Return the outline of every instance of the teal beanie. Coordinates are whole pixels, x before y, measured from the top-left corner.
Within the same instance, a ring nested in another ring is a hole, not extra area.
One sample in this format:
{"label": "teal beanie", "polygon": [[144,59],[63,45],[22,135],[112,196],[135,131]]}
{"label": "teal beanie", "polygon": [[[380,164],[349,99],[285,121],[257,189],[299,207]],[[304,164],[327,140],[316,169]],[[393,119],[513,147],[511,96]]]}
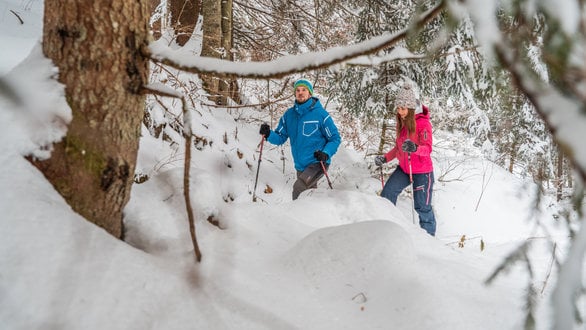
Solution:
{"label": "teal beanie", "polygon": [[294,86],[295,90],[298,86],[301,86],[306,87],[310,94],[313,95],[313,88],[312,83],[305,79],[298,79],[294,84]]}

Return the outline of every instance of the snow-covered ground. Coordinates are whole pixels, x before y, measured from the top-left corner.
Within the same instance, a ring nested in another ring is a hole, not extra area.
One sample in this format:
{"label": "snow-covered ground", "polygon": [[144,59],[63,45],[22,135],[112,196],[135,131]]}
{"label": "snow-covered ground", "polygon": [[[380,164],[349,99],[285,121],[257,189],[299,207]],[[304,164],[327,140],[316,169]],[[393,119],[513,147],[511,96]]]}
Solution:
{"label": "snow-covered ground", "polygon": [[[183,151],[149,135],[144,128],[139,153],[137,172],[150,175],[148,181],[133,186],[131,199],[125,210],[126,242],[119,241],[77,215],[36,169],[20,156],[31,148],[31,142],[44,138],[30,125],[39,113],[19,107],[0,95],[0,122],[11,125],[0,133],[0,329],[460,329],[522,329],[528,287],[537,292],[532,301],[536,305],[538,330],[550,327],[550,293],[554,286],[556,268],[550,269],[553,246],[561,257],[568,241],[566,230],[554,217],[558,211],[555,204],[543,199],[538,213],[533,204],[536,187],[479,157],[473,148],[448,148],[462,143],[462,137],[436,132],[434,208],[438,222],[437,237],[431,237],[413,223],[410,194],[401,194],[397,207],[377,195],[381,185],[379,177],[371,172],[372,160],[353,150],[341,146],[329,171],[334,189],[329,189],[324,179],[316,190],[304,192],[298,200],[291,201],[291,188],[295,176],[289,149],[264,144],[255,203],[252,199],[259,154],[258,122],[269,116],[254,109],[239,110],[238,117],[259,120],[234,120],[236,114],[223,109],[202,109],[194,118],[194,132],[214,143],[194,150],[192,165],[192,203],[197,218],[196,231],[203,258],[201,263],[195,263],[182,193]],[[10,52],[0,52],[0,75],[13,69],[9,77],[31,77],[30,88],[20,87],[17,92],[40,103],[60,97],[58,85],[39,91],[44,76],[31,72],[41,66],[48,72],[52,70],[36,50],[27,65],[15,66],[28,55],[40,33],[42,6],[38,1],[27,2],[28,10],[20,1],[0,1],[0,41]],[[528,240],[534,244],[530,253],[532,276],[521,262],[486,286],[485,281],[514,249]],[[10,10],[18,10],[26,25],[31,24],[38,34],[20,34]],[[538,221],[550,232],[549,236],[535,225]],[[211,216],[220,226],[206,221]],[[55,131],[41,130],[48,136]]]}

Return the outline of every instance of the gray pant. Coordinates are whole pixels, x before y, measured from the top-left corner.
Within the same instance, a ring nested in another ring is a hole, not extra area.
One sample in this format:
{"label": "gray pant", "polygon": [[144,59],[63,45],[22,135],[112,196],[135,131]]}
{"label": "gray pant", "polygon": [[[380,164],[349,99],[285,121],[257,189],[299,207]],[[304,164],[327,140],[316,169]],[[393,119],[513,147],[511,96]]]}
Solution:
{"label": "gray pant", "polygon": [[[304,171],[297,171],[297,179],[293,186],[292,199],[296,200],[301,193],[302,192],[308,189],[317,188],[317,183],[321,177],[323,177],[324,173],[322,169],[320,162],[314,163],[306,167]],[[327,170],[330,165],[323,163]]]}

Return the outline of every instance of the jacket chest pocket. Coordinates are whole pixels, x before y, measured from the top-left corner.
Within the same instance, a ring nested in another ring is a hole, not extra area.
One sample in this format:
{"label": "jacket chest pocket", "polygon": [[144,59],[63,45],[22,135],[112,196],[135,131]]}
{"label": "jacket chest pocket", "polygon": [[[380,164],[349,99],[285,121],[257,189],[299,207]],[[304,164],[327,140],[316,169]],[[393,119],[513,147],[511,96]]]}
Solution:
{"label": "jacket chest pocket", "polygon": [[310,136],[314,134],[318,129],[319,125],[319,122],[317,121],[304,121],[302,130],[304,136]]}

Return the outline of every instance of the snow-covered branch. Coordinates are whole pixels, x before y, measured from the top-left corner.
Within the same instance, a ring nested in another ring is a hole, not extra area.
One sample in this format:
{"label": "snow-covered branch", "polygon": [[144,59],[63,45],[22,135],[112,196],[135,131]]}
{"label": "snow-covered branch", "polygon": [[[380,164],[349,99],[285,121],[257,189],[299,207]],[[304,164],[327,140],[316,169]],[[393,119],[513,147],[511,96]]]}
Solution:
{"label": "snow-covered branch", "polygon": [[[547,32],[543,36],[543,57],[538,60],[545,62],[552,78],[546,81],[539,73],[531,59],[523,55],[525,50],[519,40],[534,36],[532,26],[526,23],[510,31],[502,31],[497,23],[498,1],[468,0],[461,3],[475,23],[477,36],[481,44],[496,56],[502,66],[508,71],[519,90],[529,99],[551,133],[553,138],[573,165],[579,176],[578,184],[586,182],[586,154],[583,143],[586,137],[586,115],[584,101],[584,90],[586,66],[584,60],[586,41],[586,31],[583,24],[584,6],[580,7],[576,1],[545,1],[536,6],[517,13],[529,21],[536,17],[544,17]],[[568,255],[561,267],[553,298],[553,303],[555,312],[553,329],[572,329],[581,317],[576,307],[582,286],[582,273],[586,244],[586,231],[582,214],[581,227],[574,239]]]}
{"label": "snow-covered branch", "polygon": [[584,139],[576,139],[575,135],[579,132],[586,132],[586,119],[581,110],[583,106],[580,101],[561,94],[555,87],[540,80],[522,63],[515,60],[510,52],[503,45],[496,45],[495,50],[498,57],[502,64],[509,70],[517,85],[532,102],[537,112],[543,119],[557,142],[575,166],[577,171],[580,175],[582,181],[586,181],[586,154],[575,152],[583,147],[583,143]]}
{"label": "snow-covered branch", "polygon": [[327,67],[345,62],[358,57],[376,53],[381,50],[392,46],[403,39],[414,30],[419,30],[428,22],[441,13],[445,5],[444,1],[440,0],[435,6],[415,18],[412,25],[396,33],[387,33],[371,39],[352,45],[336,47],[320,52],[314,52],[296,55],[285,56],[269,62],[248,62],[244,63],[205,57],[180,55],[171,48],[161,43],[153,43],[143,52],[154,61],[188,72],[195,73],[202,73],[245,78],[280,78],[295,73],[308,71]]}

